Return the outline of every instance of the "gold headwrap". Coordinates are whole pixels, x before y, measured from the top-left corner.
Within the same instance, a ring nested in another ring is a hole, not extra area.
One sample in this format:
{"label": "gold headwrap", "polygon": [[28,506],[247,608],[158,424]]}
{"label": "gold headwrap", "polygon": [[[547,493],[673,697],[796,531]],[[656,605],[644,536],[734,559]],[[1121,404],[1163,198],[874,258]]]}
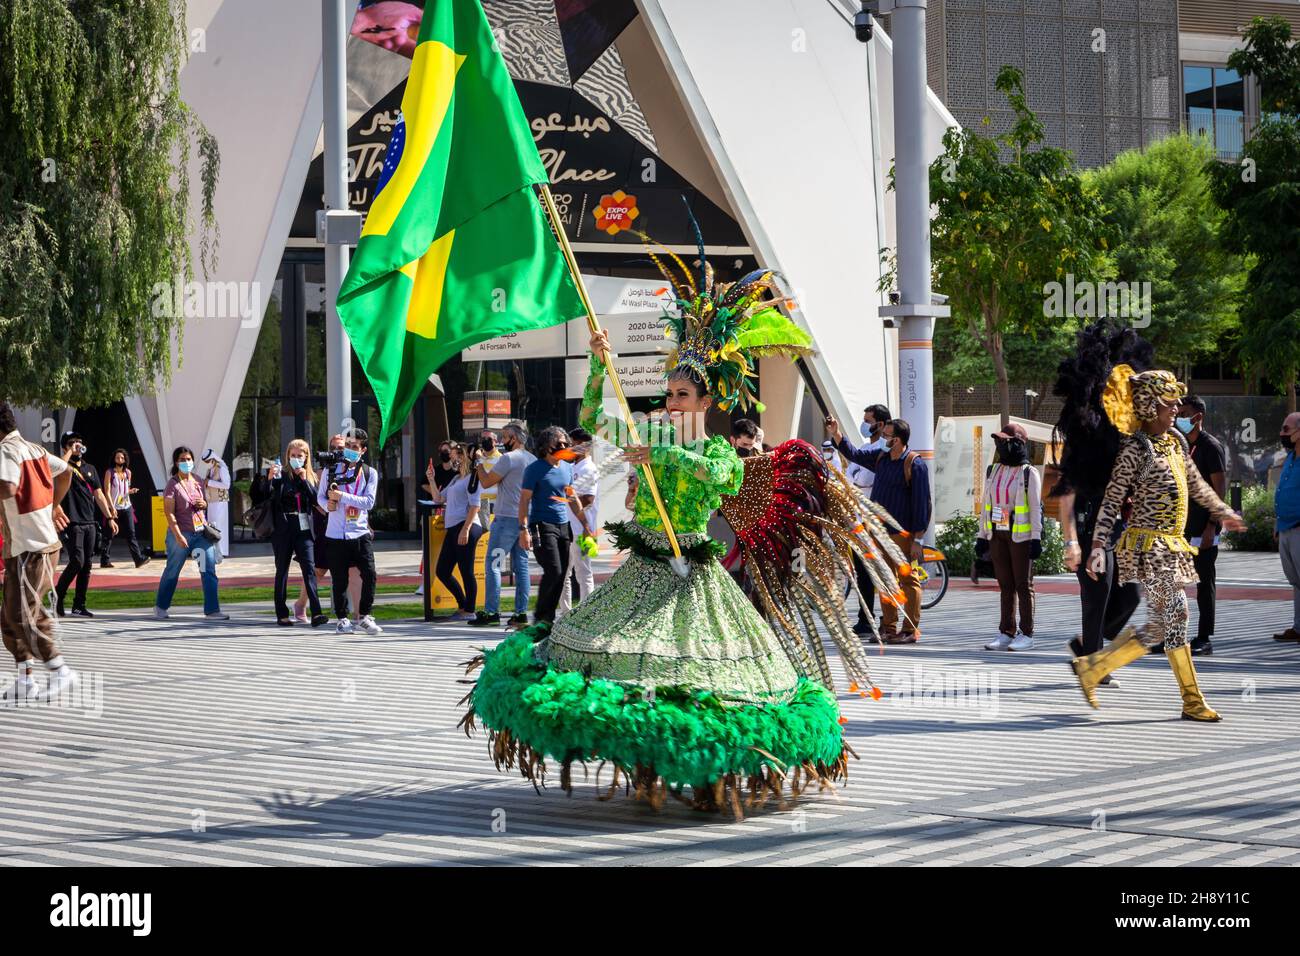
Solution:
{"label": "gold headwrap", "polygon": [[1102,396],[1102,406],[1109,419],[1122,434],[1134,434],[1143,423],[1155,419],[1160,404],[1181,402],[1186,394],[1186,387],[1170,372],[1163,370],[1151,370],[1136,374],[1128,364],[1120,364],[1113,368]]}

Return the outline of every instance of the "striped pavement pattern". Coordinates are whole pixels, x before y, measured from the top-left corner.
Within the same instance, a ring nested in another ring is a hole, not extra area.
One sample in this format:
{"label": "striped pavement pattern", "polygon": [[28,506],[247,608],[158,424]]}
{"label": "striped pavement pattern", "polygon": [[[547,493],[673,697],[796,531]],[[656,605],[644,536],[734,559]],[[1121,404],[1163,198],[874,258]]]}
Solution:
{"label": "striped pavement pattern", "polygon": [[209,624],[184,608],[164,623],[143,612],[118,612],[64,624],[66,653],[89,691],[71,707],[0,710],[0,864],[45,865],[761,864],[1072,865],[1300,864],[1300,767],[1297,763],[1300,648],[1269,639],[1289,621],[1289,601],[1224,601],[1215,657],[1198,660],[1203,689],[1226,721],[1211,727],[1178,720],[1178,696],[1167,662],[1153,655],[1125,668],[1097,711],[1087,708],[1069,674],[1063,647],[1078,613],[1077,598],[1053,593],[1040,597],[1038,648],[1019,654],[985,652],[997,599],[986,592],[952,591],[924,622],[923,644],[872,655],[881,702],[841,693],[848,738],[859,756],[846,787],[804,798],[792,810],[763,809],[737,824],[669,803],[660,813],[625,798],[597,800],[596,767],[570,798],[553,786],[538,795],[523,778],[493,769],[482,732],[469,740],[458,730],[461,664],[494,635],[413,621],[386,624],[386,634],[372,638],[269,626],[269,612],[235,607],[229,624]]}

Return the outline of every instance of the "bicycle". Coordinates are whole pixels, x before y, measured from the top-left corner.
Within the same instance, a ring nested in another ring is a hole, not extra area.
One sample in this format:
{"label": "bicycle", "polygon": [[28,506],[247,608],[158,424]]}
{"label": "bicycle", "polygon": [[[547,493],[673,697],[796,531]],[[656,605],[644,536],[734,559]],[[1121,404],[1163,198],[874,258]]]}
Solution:
{"label": "bicycle", "polygon": [[922,610],[929,610],[938,604],[946,593],[949,583],[949,573],[944,553],[934,548],[923,547],[922,562],[913,565],[913,573],[922,589]]}

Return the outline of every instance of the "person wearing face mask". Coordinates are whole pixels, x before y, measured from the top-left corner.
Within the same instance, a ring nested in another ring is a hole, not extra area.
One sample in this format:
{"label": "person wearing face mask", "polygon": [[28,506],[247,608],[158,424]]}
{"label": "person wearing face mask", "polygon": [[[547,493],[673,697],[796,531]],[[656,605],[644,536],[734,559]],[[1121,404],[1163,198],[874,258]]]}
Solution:
{"label": "person wearing face mask", "polygon": [[[884,427],[892,418],[888,408],[882,404],[873,404],[864,409],[863,420],[858,427],[865,443],[861,448],[867,451],[879,451],[885,448]],[[864,635],[872,632],[870,618],[874,617],[875,588],[864,564],[855,555],[854,560],[856,580],[860,596],[857,622],[853,625],[855,633]],[[876,474],[871,470],[850,461],[845,470],[846,478],[870,500]]]}
{"label": "person wearing face mask", "polygon": [[1279,440],[1285,455],[1282,471],[1274,496],[1275,516],[1275,536],[1284,573],[1293,590],[1293,624],[1284,631],[1273,636],[1276,641],[1300,643],[1300,467],[1297,463],[1297,445],[1300,440],[1300,411],[1287,415],[1281,427]]}
{"label": "person wearing face mask", "polygon": [[493,626],[501,623],[500,604],[502,571],[508,563],[514,576],[515,592],[514,612],[507,622],[510,627],[527,625],[530,594],[529,552],[520,542],[521,527],[518,518],[520,492],[524,471],[537,459],[528,449],[528,432],[525,423],[516,420],[508,423],[501,431],[502,453],[489,470],[481,460],[477,468],[478,479],[483,489],[491,489],[496,495],[496,512],[491,522],[485,564],[485,607],[468,622],[470,626]]}
{"label": "person wearing face mask", "polygon": [[118,533],[116,513],[104,496],[97,470],[85,460],[86,446],[83,437],[78,432],[68,431],[61,438],[62,456],[72,472],[72,481],[63,506],[69,524],[62,534],[69,561],[56,584],[57,614],[66,617],[65,600],[68,589],[76,580],[71,615],[83,617],[94,617],[86,607],[86,600],[96,546],[97,524],[102,517],[113,535]]}
{"label": "person wearing face mask", "polygon": [[433,488],[444,489],[457,475],[457,470],[452,466],[451,461],[452,456],[451,445],[450,441],[442,441],[439,446],[434,466],[431,486],[426,489],[432,492]]}
{"label": "person wearing face mask", "polygon": [[327,554],[332,582],[333,608],[337,621],[336,634],[352,634],[355,628],[348,616],[347,587],[350,570],[355,567],[361,575],[361,595],[355,610],[360,616],[357,627],[368,636],[384,633],[371,614],[375,597],[376,572],[368,513],[374,507],[379,483],[377,471],[363,463],[368,447],[368,433],[355,427],[345,434],[344,462],[332,466],[319,484],[318,502],[327,512]]}
{"label": "person wearing face mask", "polygon": [[[323,587],[325,579],[329,575],[326,531],[328,514],[317,498],[313,511],[313,542],[318,594]],[[354,622],[359,621],[358,609],[361,587],[361,580],[358,568],[349,568],[347,591],[347,604],[348,612]],[[306,614],[308,599],[307,588],[303,587],[293,607],[294,620],[299,623],[311,623]],[[341,454],[346,446],[342,433],[331,436],[328,447],[331,452]]]}
{"label": "person wearing face mask", "polygon": [[[1208,511],[1194,499],[1189,501],[1185,533],[1189,542],[1198,548],[1193,562],[1198,577],[1197,590],[1198,621],[1197,635],[1190,643],[1192,656],[1213,654],[1211,639],[1215,629],[1216,585],[1216,565],[1219,540],[1218,525],[1210,519]],[[1218,439],[1204,431],[1205,402],[1196,395],[1185,397],[1174,424],[1187,440],[1191,459],[1203,478],[1221,499],[1226,492],[1225,451]]]}
{"label": "person wearing face mask", "polygon": [[[133,484],[129,455],[125,449],[119,448],[114,453],[112,467],[106,476],[107,484],[107,496],[116,514],[117,525],[127,541],[130,553],[137,569],[148,563],[151,559],[144,554],[136,534],[136,521],[131,496],[139,491]],[[105,534],[100,553],[101,559],[100,568],[113,568],[110,558],[111,545],[115,535],[109,527],[109,533]]]}
{"label": "person wearing face mask", "polygon": [[[998,637],[984,645],[987,650],[1023,651],[1033,649],[1034,613],[1033,562],[1042,554],[1041,474],[1028,461],[1028,437],[1024,427],[1011,423],[993,436],[998,460],[987,469],[980,509],[981,518],[976,543],[976,556],[991,559],[1000,590],[1001,611]],[[1016,617],[1017,602],[1019,607],[1019,634]]]}
{"label": "person wearing face mask", "polygon": [[302,574],[305,595],[311,608],[313,628],[322,626],[330,620],[322,611],[317,587],[313,517],[317,504],[319,482],[310,462],[310,448],[303,439],[295,439],[289,443],[283,459],[288,465],[273,464],[264,476],[259,476],[252,485],[251,496],[256,505],[270,499],[273,521],[272,542],[276,566],[274,597],[278,625],[288,627],[294,624],[287,601],[289,565],[296,558]]}
{"label": "person wearing face mask", "polygon": [[[501,442],[496,433],[490,430],[485,430],[480,433],[476,466],[481,464],[484,470],[489,473],[503,454]],[[482,502],[480,520],[486,528],[496,510],[497,494],[496,489],[483,486],[480,479],[480,492]]]}
{"label": "person wearing face mask", "polygon": [[161,620],[168,619],[170,606],[185,562],[192,556],[198,561],[202,586],[205,619],[212,621],[229,621],[229,615],[221,611],[219,601],[219,583],[216,570],[220,556],[215,544],[205,533],[207,504],[203,480],[195,476],[195,457],[190,447],[180,446],[173,450],[171,476],[163,492],[164,513],[168,528],[166,564],[160,578],[155,605],[155,616]]}
{"label": "person wearing face mask", "polygon": [[[927,463],[917,454],[908,450],[911,426],[903,419],[893,419],[883,427],[884,448],[876,450],[856,449],[843,434],[837,421],[827,417],[825,424],[835,447],[849,461],[873,471],[875,475],[870,499],[884,508],[903,531],[890,536],[906,560],[919,562],[923,555],[923,539],[930,522],[932,507]],[[881,639],[888,644],[916,644],[920,639],[921,588],[916,575],[899,574],[899,583],[905,599],[905,619],[899,632],[899,609],[897,603],[883,601]]]}
{"label": "person wearing face mask", "polygon": [[1087,571],[1094,580],[1105,574],[1107,566],[1105,543],[1127,497],[1133,502],[1130,518],[1115,547],[1116,574],[1121,581],[1139,581],[1145,589],[1149,620],[1140,630],[1127,629],[1108,648],[1070,661],[1086,701],[1095,709],[1098,705],[1095,690],[1105,675],[1147,653],[1148,648],[1162,644],[1180,689],[1183,719],[1208,723],[1222,719],[1207,703],[1199,687],[1187,640],[1188,609],[1184,586],[1197,581],[1193,559],[1196,549],[1185,537],[1185,516],[1189,497],[1198,501],[1225,530],[1242,530],[1243,522],[1214,492],[1191,462],[1185,438],[1172,425],[1187,391],[1168,370],[1151,370],[1135,374],[1130,366],[1121,363],[1112,369],[1101,399],[1109,419],[1125,437],[1120,445],[1096,522]]}
{"label": "person wearing face mask", "polygon": [[749,419],[741,418],[732,422],[731,428],[730,443],[736,450],[738,457],[744,458],[761,452],[760,431],[757,425]]}

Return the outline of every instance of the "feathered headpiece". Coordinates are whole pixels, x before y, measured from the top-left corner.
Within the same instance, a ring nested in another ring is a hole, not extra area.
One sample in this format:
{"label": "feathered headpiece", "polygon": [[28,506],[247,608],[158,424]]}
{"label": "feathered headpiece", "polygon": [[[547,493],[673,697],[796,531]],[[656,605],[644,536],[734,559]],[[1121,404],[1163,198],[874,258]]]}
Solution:
{"label": "feathered headpiece", "polygon": [[[751,386],[757,358],[774,355],[788,355],[792,360],[811,352],[811,337],[777,309],[771,299],[763,299],[764,292],[776,292],[777,272],[759,268],[731,284],[714,284],[714,270],[705,257],[703,240],[694,217],[690,216],[699,251],[699,268],[694,275],[684,262],[670,250],[640,232],[652,260],[673,289],[679,315],[667,314],[666,336],[676,341],[664,364],[666,376],[679,368],[689,369],[717,399],[723,411],[736,406],[764,411]],[[654,253],[657,245],[671,262]]]}

